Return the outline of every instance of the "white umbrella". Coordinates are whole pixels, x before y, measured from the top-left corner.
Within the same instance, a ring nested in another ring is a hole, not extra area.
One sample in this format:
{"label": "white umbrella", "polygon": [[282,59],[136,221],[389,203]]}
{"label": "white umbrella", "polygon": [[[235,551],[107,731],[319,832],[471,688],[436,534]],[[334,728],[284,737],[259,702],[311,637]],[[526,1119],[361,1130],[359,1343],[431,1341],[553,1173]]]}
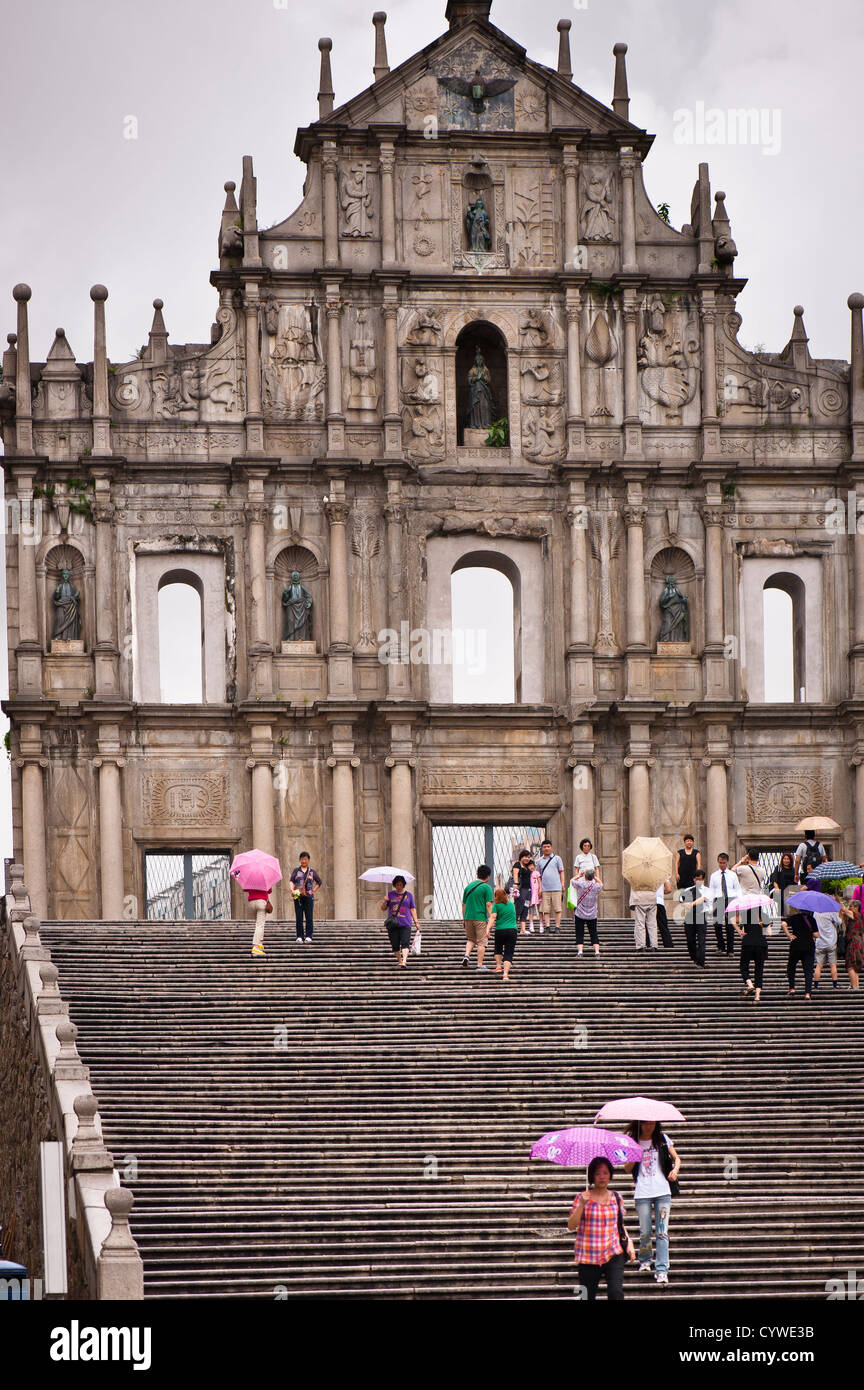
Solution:
{"label": "white umbrella", "polygon": [[400,876],[405,879],[406,883],[415,881],[414,876],[408,871],[391,866],[381,866],[371,868],[363,872],[358,878],[362,881],[377,883],[391,883],[395,877]]}

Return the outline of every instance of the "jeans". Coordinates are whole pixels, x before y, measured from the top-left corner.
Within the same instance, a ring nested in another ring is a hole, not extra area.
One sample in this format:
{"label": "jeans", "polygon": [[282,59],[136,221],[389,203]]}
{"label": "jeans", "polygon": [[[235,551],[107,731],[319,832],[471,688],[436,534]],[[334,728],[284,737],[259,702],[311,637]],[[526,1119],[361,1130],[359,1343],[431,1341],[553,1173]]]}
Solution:
{"label": "jeans", "polygon": [[296,928],[297,937],[307,936],[311,938],[313,934],[313,921],[314,899],[311,895],[302,895],[294,900]]}
{"label": "jeans", "polygon": [[668,1225],[672,1197],[668,1195],[660,1197],[636,1199],[635,1204],[639,1223],[640,1235],[638,1254],[640,1263],[650,1261],[652,1248],[652,1212],[654,1220],[655,1249],[655,1273],[668,1273],[669,1263]]}
{"label": "jeans", "polygon": [[594,1265],[578,1264],[580,1284],[585,1287],[588,1302],[596,1300],[600,1279],[605,1275],[608,1301],[620,1301],[624,1299],[623,1286],[623,1276],[625,1257],[622,1253],[614,1256],[604,1265]]}

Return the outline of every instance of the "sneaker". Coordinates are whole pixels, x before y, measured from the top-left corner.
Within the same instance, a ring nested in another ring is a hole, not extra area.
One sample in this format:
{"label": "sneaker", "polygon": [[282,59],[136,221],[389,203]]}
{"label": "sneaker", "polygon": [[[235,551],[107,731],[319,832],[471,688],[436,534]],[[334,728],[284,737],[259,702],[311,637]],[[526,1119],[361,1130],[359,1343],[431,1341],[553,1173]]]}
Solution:
{"label": "sneaker", "polygon": [[836,980],[832,981],[832,987],[835,989],[839,988],[839,980]]}
{"label": "sneaker", "polygon": [[299,944],[303,942],[304,938],[300,936],[298,936],[297,935],[295,944]]}
{"label": "sneaker", "polygon": [[668,1275],[664,1272],[658,1272],[655,1276],[656,1284],[665,1286],[668,1285]]}
{"label": "sneaker", "polygon": [[479,965],[475,968],[479,971],[489,972],[489,967],[484,964],[483,965]]}
{"label": "sneaker", "polygon": [[638,1267],[637,1273],[641,1274],[644,1273],[650,1273],[652,1266],[650,1260],[641,1262]]}
{"label": "sneaker", "polygon": [[313,942],[313,938],[311,937],[305,937],[304,940],[305,944],[312,944]]}
{"label": "sneaker", "polygon": [[253,945],[251,953],[254,958],[265,957],[265,953],[263,945]]}
{"label": "sneaker", "polygon": [[466,968],[469,964],[469,959],[468,955],[464,955],[462,962],[462,966]]}

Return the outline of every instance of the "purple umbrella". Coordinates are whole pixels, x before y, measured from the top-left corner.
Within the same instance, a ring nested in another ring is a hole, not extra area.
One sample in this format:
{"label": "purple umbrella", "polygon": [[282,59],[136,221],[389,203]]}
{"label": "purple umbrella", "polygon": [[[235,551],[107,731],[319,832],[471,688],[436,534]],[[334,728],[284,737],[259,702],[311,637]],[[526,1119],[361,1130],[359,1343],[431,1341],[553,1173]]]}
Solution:
{"label": "purple umbrella", "polygon": [[613,1166],[639,1161],[643,1156],[641,1146],[626,1134],[586,1126],[554,1131],[544,1136],[532,1146],[531,1158],[540,1158],[568,1167],[585,1167],[594,1157],[605,1157]]}
{"label": "purple umbrella", "polygon": [[786,908],[793,908],[798,912],[823,913],[836,913],[838,909],[837,901],[826,894],[815,891],[802,891],[789,896],[786,900]]}

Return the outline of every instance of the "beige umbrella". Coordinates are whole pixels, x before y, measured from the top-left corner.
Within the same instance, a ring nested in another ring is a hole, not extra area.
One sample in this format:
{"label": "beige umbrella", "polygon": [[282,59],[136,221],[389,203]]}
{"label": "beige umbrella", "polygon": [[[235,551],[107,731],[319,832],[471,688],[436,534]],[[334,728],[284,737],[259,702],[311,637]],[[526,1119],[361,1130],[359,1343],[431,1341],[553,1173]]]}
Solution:
{"label": "beige umbrella", "polygon": [[638,890],[657,889],[662,883],[671,877],[674,859],[674,854],[660,838],[639,836],[635,838],[623,851],[622,860],[622,874],[629,882],[632,888]]}
{"label": "beige umbrella", "polygon": [[817,832],[836,831],[842,829],[836,821],[829,817],[825,816],[814,816],[799,821],[794,828],[794,833],[803,833],[807,830],[812,829]]}

